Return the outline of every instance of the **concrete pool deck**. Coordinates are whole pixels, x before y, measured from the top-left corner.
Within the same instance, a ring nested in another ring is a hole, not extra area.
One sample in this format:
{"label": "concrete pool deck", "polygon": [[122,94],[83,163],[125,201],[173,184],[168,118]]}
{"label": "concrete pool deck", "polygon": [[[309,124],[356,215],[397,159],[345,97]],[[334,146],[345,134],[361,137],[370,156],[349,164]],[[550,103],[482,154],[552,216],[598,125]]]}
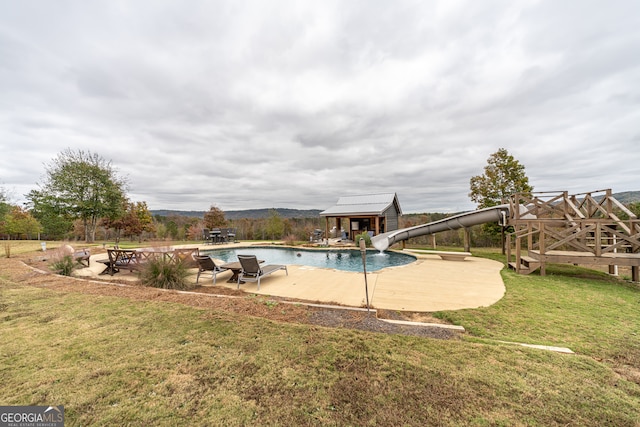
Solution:
{"label": "concrete pool deck", "polygon": [[[436,255],[411,253],[418,260],[408,265],[388,268],[366,274],[371,308],[407,311],[428,312],[490,306],[502,298],[505,292],[505,287],[500,274],[503,264],[499,262],[482,258],[470,257],[463,261],[445,261]],[[248,282],[240,285],[240,289],[248,293],[297,299],[315,303],[344,305],[354,307],[363,307],[366,303],[364,275],[361,273],[294,265],[288,265],[288,277],[283,270],[262,278],[259,292],[255,282]],[[93,260],[104,258],[104,254],[92,256],[91,267],[80,270],[85,277],[97,276],[104,266]],[[216,285],[236,290],[237,284],[227,282],[232,273],[226,272],[217,275]],[[239,244],[198,246],[202,250],[213,250],[229,247],[250,249],[251,245]],[[211,275],[204,272],[200,279],[200,285],[213,286]],[[101,275],[101,279],[123,279],[127,276],[136,276],[125,273],[120,273],[113,276]]]}

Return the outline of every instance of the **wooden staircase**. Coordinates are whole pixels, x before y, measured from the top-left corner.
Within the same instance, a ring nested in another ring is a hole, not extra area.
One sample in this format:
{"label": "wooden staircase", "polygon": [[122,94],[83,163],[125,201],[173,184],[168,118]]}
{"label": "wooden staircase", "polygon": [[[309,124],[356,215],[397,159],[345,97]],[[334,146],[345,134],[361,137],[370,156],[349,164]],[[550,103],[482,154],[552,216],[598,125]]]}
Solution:
{"label": "wooden staircase", "polygon": [[513,269],[521,274],[525,274],[526,275],[531,273],[537,270],[541,266],[541,262],[533,258],[526,256],[522,256],[520,259],[520,265],[518,266],[517,262],[509,262],[509,268]]}

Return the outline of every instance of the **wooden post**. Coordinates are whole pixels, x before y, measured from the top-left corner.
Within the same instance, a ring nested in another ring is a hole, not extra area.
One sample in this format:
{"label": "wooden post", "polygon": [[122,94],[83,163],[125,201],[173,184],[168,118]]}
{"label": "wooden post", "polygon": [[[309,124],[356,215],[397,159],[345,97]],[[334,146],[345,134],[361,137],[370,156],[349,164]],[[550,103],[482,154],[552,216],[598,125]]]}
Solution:
{"label": "wooden post", "polygon": [[506,251],[507,249],[506,258],[506,265],[508,269],[511,258],[511,235],[507,235],[507,246]]}
{"label": "wooden post", "polygon": [[464,251],[466,252],[470,252],[470,229],[467,227],[465,227],[464,230]]}
{"label": "wooden post", "polygon": [[602,233],[600,221],[596,222],[596,227],[594,235],[595,240],[594,245],[594,250],[595,256],[600,257],[602,254]]}
{"label": "wooden post", "polygon": [[329,236],[329,217],[325,217],[325,236],[328,240]]}
{"label": "wooden post", "polygon": [[435,249],[436,249],[436,236],[435,234],[431,234],[432,248]]}
{"label": "wooden post", "polygon": [[515,248],[516,252],[515,254],[516,272],[520,274],[521,262],[521,237],[516,236],[516,243]]}
{"label": "wooden post", "polygon": [[[609,239],[608,237],[607,243],[608,241],[608,245],[613,245],[614,247],[614,253],[617,253],[617,248],[615,248],[617,241],[616,237],[614,233],[608,233]],[[616,265],[609,265],[609,274],[616,276],[618,276],[618,266]]]}
{"label": "wooden post", "polygon": [[546,252],[545,243],[545,227],[544,222],[540,222],[540,235],[539,240],[540,238],[539,246],[541,266],[540,267],[540,275],[545,277],[546,273],[546,269],[545,250]]}

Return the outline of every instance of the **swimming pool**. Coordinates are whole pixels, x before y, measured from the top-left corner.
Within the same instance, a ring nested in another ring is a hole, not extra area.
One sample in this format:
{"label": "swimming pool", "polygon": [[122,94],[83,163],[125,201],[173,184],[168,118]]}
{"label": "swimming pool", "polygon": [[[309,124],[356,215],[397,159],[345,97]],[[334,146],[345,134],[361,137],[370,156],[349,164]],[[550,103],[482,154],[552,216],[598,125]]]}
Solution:
{"label": "swimming pool", "polygon": [[[240,248],[215,249],[200,252],[225,262],[236,262],[238,254],[244,254],[253,255],[269,264],[301,265],[355,272],[361,272],[363,267],[361,254],[359,250],[340,249],[316,250],[293,248],[267,247],[246,247]],[[417,260],[413,255],[390,252],[367,251],[366,266],[368,272],[375,271],[388,267],[405,265]]]}

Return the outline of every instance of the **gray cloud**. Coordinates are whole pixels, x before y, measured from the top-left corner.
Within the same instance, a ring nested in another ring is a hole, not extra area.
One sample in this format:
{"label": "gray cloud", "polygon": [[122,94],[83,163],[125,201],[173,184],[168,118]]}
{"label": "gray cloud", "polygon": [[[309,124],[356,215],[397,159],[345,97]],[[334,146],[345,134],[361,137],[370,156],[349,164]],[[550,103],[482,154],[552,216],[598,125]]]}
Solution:
{"label": "gray cloud", "polygon": [[532,185],[540,191],[638,190],[640,99],[640,6],[633,0],[597,1],[454,2],[370,1],[309,3],[277,1],[264,2],[198,1],[82,2],[73,0],[51,3],[26,1],[0,4],[0,182],[20,197],[37,186],[45,164],[67,147],[100,153],[128,178],[132,200],[146,201],[152,209],[208,209],[212,204],[226,210],[266,207],[327,208],[343,194],[397,192],[404,211],[455,211],[474,208],[468,197],[470,177],[482,173],[488,156],[503,146],[525,166]]}

